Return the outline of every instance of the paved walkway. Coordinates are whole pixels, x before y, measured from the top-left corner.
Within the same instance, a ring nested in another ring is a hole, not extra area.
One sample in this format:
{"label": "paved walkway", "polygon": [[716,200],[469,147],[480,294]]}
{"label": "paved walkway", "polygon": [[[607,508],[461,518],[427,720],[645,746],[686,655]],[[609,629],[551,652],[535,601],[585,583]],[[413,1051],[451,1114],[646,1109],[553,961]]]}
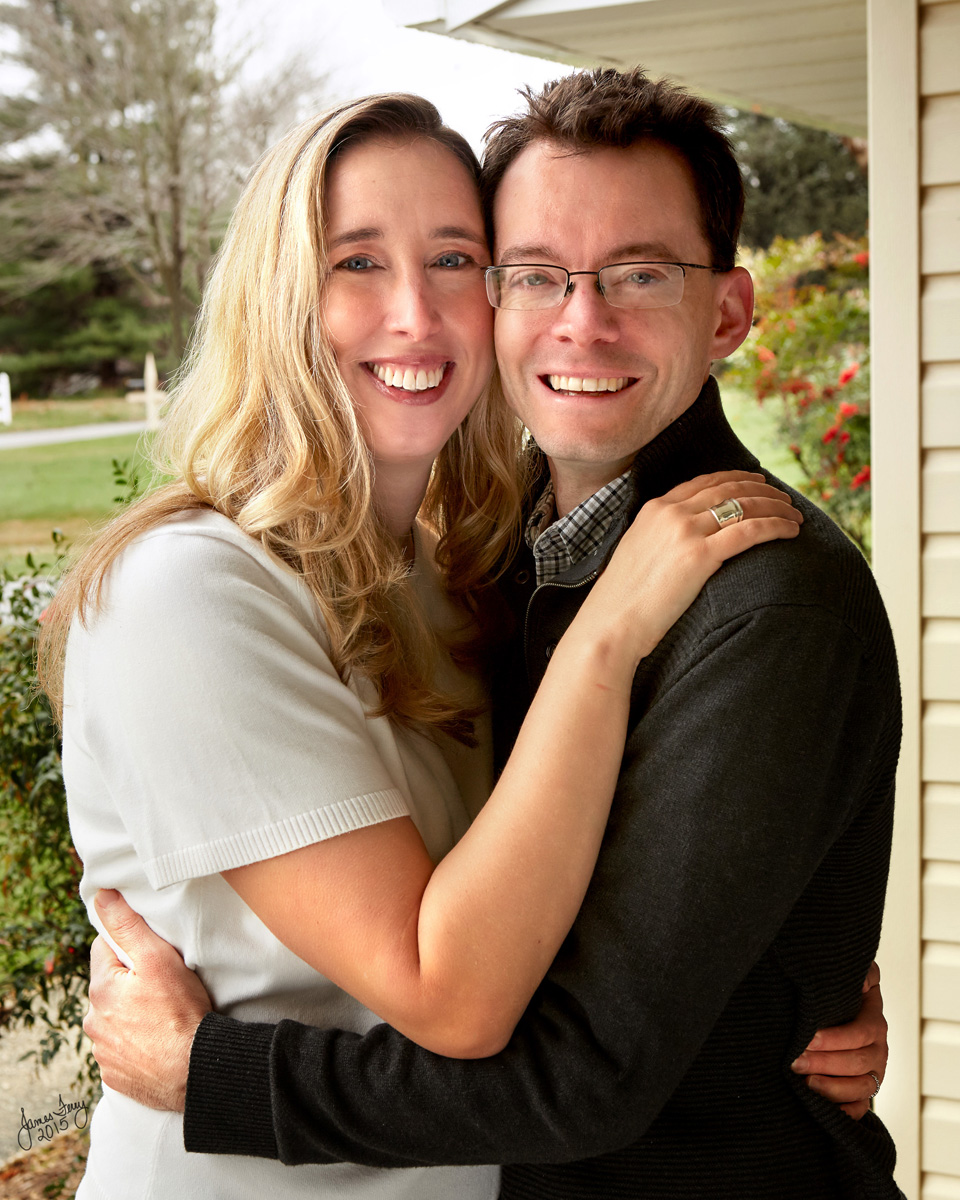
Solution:
{"label": "paved walkway", "polygon": [[102,423],[42,430],[15,432],[5,432],[0,428],[0,450],[108,438],[141,433],[147,429],[146,421]]}

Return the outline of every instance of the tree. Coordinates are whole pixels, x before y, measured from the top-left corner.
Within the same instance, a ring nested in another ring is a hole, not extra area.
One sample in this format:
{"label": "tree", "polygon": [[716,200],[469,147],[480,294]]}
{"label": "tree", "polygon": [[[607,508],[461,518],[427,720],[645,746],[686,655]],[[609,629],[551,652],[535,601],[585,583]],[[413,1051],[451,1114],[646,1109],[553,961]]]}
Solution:
{"label": "tree", "polygon": [[[126,275],[87,267],[64,271],[58,278],[24,295],[8,295],[0,309],[0,369],[11,376],[14,392],[40,396],[59,391],[68,377],[77,373],[96,377],[101,387],[120,386],[122,360],[137,364],[136,375],[147,352],[169,340],[169,325],[162,320],[163,310],[145,308],[138,291]],[[0,267],[0,291],[7,280],[15,282],[22,264]]]}
{"label": "tree", "polygon": [[837,234],[860,238],[867,228],[866,146],[860,141],[747,111],[731,110],[729,133],[741,165],[747,197],[741,241],[746,246],[756,249],[768,247],[777,236],[794,240],[819,231],[827,238]]}
{"label": "tree", "polygon": [[316,85],[297,63],[266,87],[258,86],[255,106],[237,83],[242,54],[227,61],[214,50],[215,0],[27,0],[23,3],[0,3],[0,24],[17,34],[17,48],[7,56],[33,72],[35,82],[26,94],[0,100],[0,143],[4,148],[0,186],[0,227],[8,236],[9,257],[19,268],[2,281],[7,295],[25,295],[81,268],[127,275],[147,307],[163,309],[173,360],[179,359],[231,203],[242,176],[305,92]]}

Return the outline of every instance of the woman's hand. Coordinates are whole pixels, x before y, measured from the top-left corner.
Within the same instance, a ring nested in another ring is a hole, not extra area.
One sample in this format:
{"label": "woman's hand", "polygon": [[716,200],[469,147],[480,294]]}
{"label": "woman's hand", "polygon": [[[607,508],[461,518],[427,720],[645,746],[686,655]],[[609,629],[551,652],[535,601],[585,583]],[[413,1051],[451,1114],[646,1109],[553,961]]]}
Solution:
{"label": "woman's hand", "polygon": [[[628,530],[581,610],[582,632],[596,634],[596,624],[608,626],[623,657],[623,667],[631,676],[639,661],[653,649],[699,593],[706,581],[726,560],[762,542],[797,536],[803,518],[786,493],[767,484],[760,473],[728,471],[700,476],[645,504]],[[744,513],[741,520],[720,525],[711,508],[731,499],[738,501]],[[589,615],[595,624],[588,629],[585,618]]]}

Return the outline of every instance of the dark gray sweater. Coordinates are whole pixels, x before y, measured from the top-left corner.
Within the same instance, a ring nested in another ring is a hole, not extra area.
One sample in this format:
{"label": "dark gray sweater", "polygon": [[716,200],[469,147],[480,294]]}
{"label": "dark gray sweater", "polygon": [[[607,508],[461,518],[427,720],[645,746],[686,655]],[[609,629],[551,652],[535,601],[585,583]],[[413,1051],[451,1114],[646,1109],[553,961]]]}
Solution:
{"label": "dark gray sweater", "polygon": [[[859,553],[819,510],[800,500],[806,520],[799,539],[760,546],[726,564],[638,670],[622,772],[598,866],[577,922],[504,1052],[479,1062],[433,1056],[383,1024],[364,1036],[295,1024],[245,1025],[213,1014],[204,1019],[193,1046],[184,1135],[189,1150],[277,1157],[288,1163],[352,1160],[379,1166],[504,1162],[503,1200],[588,1198],[775,1200],[895,1198],[892,1140],[873,1113],[857,1124],[788,1069],[817,1028],[848,1020],[858,1011],[861,983],[877,947],[889,853],[900,720],[896,661],[887,620],[870,572]],[[504,591],[520,616],[513,644],[497,657],[500,734],[508,736],[603,560],[640,504],[705,471],[757,465],[726,424],[712,379],[694,405],[637,456],[635,500],[598,554],[533,592],[527,550],[512,567]]]}

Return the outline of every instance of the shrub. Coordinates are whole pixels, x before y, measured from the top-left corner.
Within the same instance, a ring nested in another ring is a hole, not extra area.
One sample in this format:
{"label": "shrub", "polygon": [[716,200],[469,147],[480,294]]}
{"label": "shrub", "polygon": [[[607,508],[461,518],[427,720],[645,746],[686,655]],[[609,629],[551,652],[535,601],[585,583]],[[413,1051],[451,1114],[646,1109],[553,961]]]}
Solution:
{"label": "shrub", "polygon": [[[28,556],[28,574],[14,579],[4,570],[0,598],[0,989],[0,1029],[18,1026],[43,1026],[39,1062],[46,1065],[67,1042],[81,1049],[83,1016],[89,973],[89,952],[93,934],[77,889],[82,869],[70,838],[57,730],[47,699],[36,687],[35,648],[42,612],[53,592],[46,564],[37,564]],[[99,1077],[96,1063],[89,1053],[78,1079],[91,1093]],[[55,532],[54,545],[59,555],[63,540]]]}
{"label": "shrub", "polygon": [[756,319],[750,336],[730,362],[726,378],[754,392],[759,403],[776,405],[778,429],[804,474],[803,491],[823,507],[865,554],[869,554],[870,534],[869,302],[868,283],[868,253],[866,239],[838,238],[829,244],[818,234],[792,241],[777,237],[767,251],[745,251],[741,258],[754,276],[757,290]]}
{"label": "shrub", "polygon": [[[38,564],[28,555],[28,573],[14,579],[7,570],[0,571],[0,1028],[40,1025],[45,1029],[38,1054],[40,1065],[46,1065],[66,1043],[82,1051],[82,1025],[88,987],[90,947],[95,936],[78,891],[82,865],[70,837],[58,731],[47,697],[37,688],[36,645],[44,610],[54,592],[67,548],[61,534],[52,532],[55,562]],[[119,507],[134,501],[144,488],[132,459],[112,460],[112,473]],[[88,1051],[77,1079],[88,1098],[99,1088],[99,1067]]]}

